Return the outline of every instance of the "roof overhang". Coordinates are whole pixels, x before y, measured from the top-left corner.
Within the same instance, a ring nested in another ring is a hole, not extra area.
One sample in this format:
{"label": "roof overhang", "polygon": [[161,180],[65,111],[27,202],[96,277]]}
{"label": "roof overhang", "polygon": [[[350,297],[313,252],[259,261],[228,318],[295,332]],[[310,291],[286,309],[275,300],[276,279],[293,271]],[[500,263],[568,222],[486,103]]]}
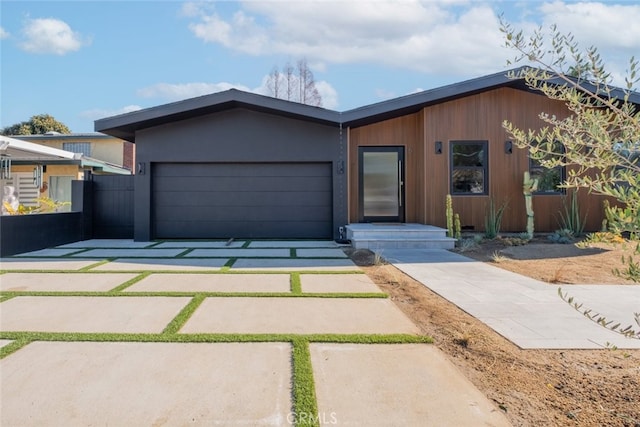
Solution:
{"label": "roof overhang", "polygon": [[[525,66],[509,70],[385,101],[342,112],[334,111],[233,89],[221,92],[102,119],[96,120],[94,130],[135,143],[136,132],[147,128],[235,108],[242,108],[334,126],[360,126],[418,112],[425,107],[504,87],[530,92],[544,96],[540,91],[530,88],[522,78],[516,78],[521,71],[532,67]],[[606,96],[623,99],[626,93],[620,89],[614,88]],[[630,92],[628,101],[640,106],[640,93]],[[566,82],[557,77],[547,82],[560,85]],[[590,90],[594,87],[587,82],[580,82],[585,89]]]}
{"label": "roof overhang", "polygon": [[235,108],[241,108],[328,125],[339,126],[340,122],[340,113],[335,111],[241,91],[235,89],[231,89],[226,91],[198,97],[111,117],[95,120],[94,130],[135,143],[135,135],[137,131],[171,122],[184,120]]}
{"label": "roof overhang", "polygon": [[12,162],[26,161],[31,162],[45,162],[67,160],[73,160],[79,158],[79,154],[67,151],[45,146],[0,135],[0,155],[11,157]]}

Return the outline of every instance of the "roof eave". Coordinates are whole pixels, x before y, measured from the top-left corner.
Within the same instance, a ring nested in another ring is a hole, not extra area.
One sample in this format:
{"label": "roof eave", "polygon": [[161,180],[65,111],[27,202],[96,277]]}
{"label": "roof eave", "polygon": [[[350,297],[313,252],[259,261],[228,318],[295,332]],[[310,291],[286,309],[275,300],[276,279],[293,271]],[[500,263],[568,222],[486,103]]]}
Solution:
{"label": "roof eave", "polygon": [[97,131],[135,143],[135,133],[140,130],[160,125],[169,122],[184,120],[234,108],[244,108],[318,123],[338,126],[340,121],[340,114],[335,111],[282,100],[232,89],[226,91],[189,99],[133,112],[122,115],[96,120],[93,127]]}

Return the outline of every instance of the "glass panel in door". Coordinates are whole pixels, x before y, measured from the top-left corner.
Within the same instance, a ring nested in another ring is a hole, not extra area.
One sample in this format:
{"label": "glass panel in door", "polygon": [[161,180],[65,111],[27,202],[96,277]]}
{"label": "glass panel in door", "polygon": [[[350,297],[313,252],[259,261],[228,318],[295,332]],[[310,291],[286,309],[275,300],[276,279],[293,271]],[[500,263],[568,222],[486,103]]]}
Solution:
{"label": "glass panel in door", "polygon": [[403,197],[403,147],[360,147],[360,197],[361,217],[363,221],[382,221],[399,222],[404,220]]}

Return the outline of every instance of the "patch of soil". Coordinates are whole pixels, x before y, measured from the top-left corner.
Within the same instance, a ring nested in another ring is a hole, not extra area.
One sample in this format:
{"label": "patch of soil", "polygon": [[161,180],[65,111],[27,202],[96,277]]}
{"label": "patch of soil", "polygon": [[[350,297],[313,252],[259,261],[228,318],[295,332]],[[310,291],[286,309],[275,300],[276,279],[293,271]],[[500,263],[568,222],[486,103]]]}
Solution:
{"label": "patch of soil", "polygon": [[473,247],[455,250],[463,255],[484,262],[490,262],[495,266],[553,284],[635,284],[612,273],[615,268],[622,270],[626,267],[622,262],[622,257],[638,256],[635,252],[635,245],[631,243],[610,244],[606,243],[593,243],[586,246],[579,243],[569,244],[560,244],[551,242],[547,239],[541,238],[534,239],[531,243],[520,246],[509,246],[510,239],[497,239],[485,241]]}
{"label": "patch of soil", "polygon": [[[479,321],[392,266],[381,263],[367,250],[349,250],[348,254],[390,297],[399,308],[418,325],[423,333],[434,338],[434,345],[444,352],[466,377],[504,412],[514,426],[640,426],[640,350],[522,350]],[[530,258],[529,262],[547,262],[548,260]]]}

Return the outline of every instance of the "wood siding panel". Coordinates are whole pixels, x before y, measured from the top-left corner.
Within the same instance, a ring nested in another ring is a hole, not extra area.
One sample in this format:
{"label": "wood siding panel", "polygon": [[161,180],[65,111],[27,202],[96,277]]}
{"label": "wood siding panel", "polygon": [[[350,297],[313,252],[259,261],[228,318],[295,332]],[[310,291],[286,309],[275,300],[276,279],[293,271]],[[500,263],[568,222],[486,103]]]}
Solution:
{"label": "wood siding panel", "polygon": [[[488,165],[489,195],[453,196],[454,211],[460,214],[462,226],[478,231],[484,231],[485,213],[491,197],[497,205],[509,201],[502,222],[502,232],[520,232],[526,229],[526,213],[522,191],[523,173],[530,168],[527,151],[514,147],[512,154],[506,154],[504,144],[509,138],[502,126],[503,120],[509,120],[521,129],[538,129],[545,124],[538,118],[541,111],[562,118],[569,114],[563,103],[550,100],[542,95],[509,88],[501,88],[427,107],[418,113],[349,130],[349,220],[357,223],[358,180],[357,147],[363,145],[405,145],[407,166],[406,192],[407,204],[407,222],[417,222],[446,227],[445,199],[450,190],[450,141],[469,140],[488,140]],[[535,231],[548,232],[558,229],[559,212],[563,209],[563,195],[534,195]],[[588,214],[586,230],[599,230],[602,220],[602,197],[588,195],[586,191],[581,191],[579,199],[582,212]],[[435,154],[436,141],[442,142],[442,154]]]}
{"label": "wood siding panel", "polygon": [[358,196],[358,181],[359,177],[358,150],[359,146],[403,146],[405,150],[405,197],[406,201],[405,216],[407,222],[419,222],[423,216],[420,210],[424,200],[424,190],[421,185],[424,166],[422,159],[423,148],[422,143],[422,123],[420,113],[389,120],[366,126],[350,129],[349,134],[349,151],[348,155],[349,169],[349,222],[358,222],[359,215]]}

